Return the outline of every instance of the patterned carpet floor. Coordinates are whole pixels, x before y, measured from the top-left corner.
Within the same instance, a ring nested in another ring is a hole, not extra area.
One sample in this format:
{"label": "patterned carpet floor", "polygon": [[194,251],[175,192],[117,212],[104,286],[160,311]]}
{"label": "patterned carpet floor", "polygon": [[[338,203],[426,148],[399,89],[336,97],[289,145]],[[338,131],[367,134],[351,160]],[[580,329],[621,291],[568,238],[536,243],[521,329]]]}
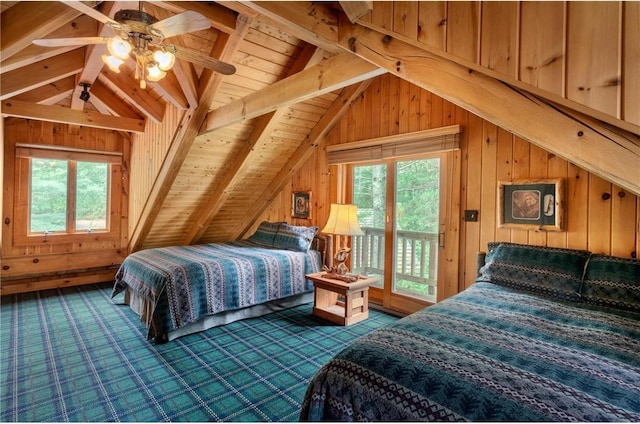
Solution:
{"label": "patterned carpet floor", "polygon": [[125,306],[111,300],[111,283],[6,296],[2,297],[0,308],[0,350],[1,378],[0,417],[3,422],[105,422],[109,421],[144,422],[175,421],[297,421],[302,399],[309,381],[319,368],[354,339],[395,321],[396,317],[372,310],[369,319],[348,327],[334,326],[312,316],[310,304],[230,324],[180,338],[166,344],[157,345],[145,339],[146,332],[137,315]]}

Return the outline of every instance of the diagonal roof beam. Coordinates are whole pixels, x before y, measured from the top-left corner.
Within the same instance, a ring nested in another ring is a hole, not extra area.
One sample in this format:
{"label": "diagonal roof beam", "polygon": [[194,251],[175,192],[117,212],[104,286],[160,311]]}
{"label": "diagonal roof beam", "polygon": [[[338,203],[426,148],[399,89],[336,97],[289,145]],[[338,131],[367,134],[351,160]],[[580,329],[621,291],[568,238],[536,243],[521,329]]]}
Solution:
{"label": "diagonal roof beam", "polygon": [[209,115],[201,133],[204,134],[246,119],[250,119],[273,111],[283,106],[301,102],[386,73],[384,69],[366,62],[349,53],[344,53],[328,59],[313,67],[281,80],[267,87],[212,111]]}
{"label": "diagonal roof beam", "polygon": [[[141,248],[173,184],[206,117],[211,104],[222,80],[223,76],[205,68],[201,76],[198,89],[200,101],[196,107],[188,110],[172,142],[166,157],[151,190],[149,197],[131,234],[130,240],[129,251],[133,252]],[[239,15],[237,21],[236,32],[229,36],[223,33],[216,41],[211,56],[224,61],[230,61],[237,50],[241,42],[249,29],[250,19],[243,15]]]}
{"label": "diagonal roof beam", "polygon": [[80,72],[84,65],[84,50],[81,48],[63,54],[53,58],[46,59],[16,70],[4,74],[0,82],[0,100],[4,100],[62,79]]}
{"label": "diagonal roof beam", "polygon": [[24,1],[13,6],[1,14],[0,29],[0,56],[4,61],[31,45],[31,40],[43,37],[81,15],[81,13],[60,3],[45,1],[34,2]]}
{"label": "diagonal roof beam", "polygon": [[320,120],[309,133],[306,139],[293,154],[287,163],[274,178],[263,192],[256,196],[256,201],[248,209],[244,220],[233,228],[229,239],[234,240],[244,235],[271,203],[278,194],[291,179],[294,174],[300,170],[315,151],[324,144],[326,135],[339,121],[370,84],[371,79],[351,86],[344,88]]}
{"label": "diagonal roof beam", "polygon": [[[208,200],[206,204],[196,209],[193,218],[189,220],[191,224],[184,239],[182,244],[192,244],[200,238],[213,219],[220,210],[231,193],[231,188],[237,183],[253,160],[254,156],[258,154],[256,146],[263,142],[270,133],[273,127],[288,110],[285,106],[272,112],[259,117],[249,138],[227,169],[222,178],[216,181],[216,185],[208,193]],[[305,69],[318,63],[322,58],[323,51],[308,43],[289,71],[289,75],[293,75]]]}
{"label": "diagonal roof beam", "polygon": [[[0,73],[8,72],[34,63],[78,48],[79,46],[48,47],[31,44],[9,58],[2,57],[2,61],[0,65]],[[98,23],[93,19],[87,16],[81,16],[65,24],[61,27],[46,36],[46,38],[65,38],[89,36],[95,36]]]}
{"label": "diagonal roof beam", "polygon": [[345,26],[347,32],[341,33],[340,42],[343,47],[398,76],[451,102],[538,146],[640,196],[640,136],[621,130],[615,131],[595,120],[581,119],[578,114],[570,114],[560,111],[551,104],[525,92],[516,89],[496,79],[480,73],[470,72],[468,68],[446,59],[436,56],[408,43],[384,35],[376,31],[357,26]]}

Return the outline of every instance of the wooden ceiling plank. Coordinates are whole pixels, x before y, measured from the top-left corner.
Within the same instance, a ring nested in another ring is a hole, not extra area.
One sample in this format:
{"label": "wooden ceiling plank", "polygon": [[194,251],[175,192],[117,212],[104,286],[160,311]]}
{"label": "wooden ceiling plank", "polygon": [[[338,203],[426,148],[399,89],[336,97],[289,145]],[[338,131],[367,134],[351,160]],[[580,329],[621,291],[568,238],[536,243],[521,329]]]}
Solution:
{"label": "wooden ceiling plank", "polygon": [[6,73],[0,81],[0,100],[4,100],[28,91],[78,73],[81,71],[84,65],[84,50],[80,48],[54,58],[50,58],[16,70]]}
{"label": "wooden ceiling plank", "polygon": [[[147,201],[133,230],[130,235],[129,251],[136,251],[142,247],[167,196],[194,142],[199,130],[206,118],[209,108],[222,81],[223,76],[208,69],[204,69],[198,85],[199,102],[197,107],[188,110],[176,134],[162,166],[154,183]],[[250,26],[250,19],[243,15],[238,15],[236,30],[232,35],[222,35],[217,39],[210,55],[226,61],[233,57]]]}
{"label": "wooden ceiling plank", "polygon": [[101,114],[94,111],[80,111],[72,110],[59,106],[40,105],[9,99],[2,102],[1,112],[3,116],[9,116],[27,119],[31,119],[97,128],[140,133],[144,132],[144,121],[139,119],[116,117]]}
{"label": "wooden ceiling plank", "polygon": [[165,110],[164,103],[159,102],[144,90],[140,89],[137,80],[131,78],[129,70],[123,67],[120,73],[109,72],[102,75],[111,83],[118,88],[121,95],[143,114],[155,123],[160,123],[163,119]]}
{"label": "wooden ceiling plank", "polygon": [[289,159],[286,166],[282,168],[261,194],[256,197],[256,201],[248,208],[243,220],[231,231],[229,239],[233,240],[244,236],[277,195],[291,179],[294,174],[300,170],[315,151],[324,144],[326,135],[339,121],[349,109],[353,102],[357,100],[370,84],[370,79],[344,88],[321,119],[310,132],[305,141],[300,145]]}
{"label": "wooden ceiling plank", "polygon": [[413,45],[364,27],[345,25],[346,32],[341,32],[340,43],[346,49],[350,49],[355,54],[422,88],[431,92],[528,141],[640,196],[640,139],[637,135],[620,130],[614,133],[596,120],[585,122],[577,116],[566,116],[544,101],[532,101],[532,97],[523,96],[521,92],[496,79],[477,72],[470,72],[468,68],[433,54]]}
{"label": "wooden ceiling plank", "polygon": [[[6,59],[4,57],[0,65],[0,73],[8,72],[34,63],[78,48],[78,46],[67,46],[55,48],[40,46],[31,44],[26,47],[12,56]],[[49,38],[66,38],[75,37],[94,36],[97,31],[97,22],[93,19],[87,16],[79,16],[46,36]]]}
{"label": "wooden ceiling plank", "polygon": [[33,39],[43,38],[48,34],[78,17],[81,13],[60,3],[44,1],[32,2],[20,2],[2,13],[0,17],[0,56],[4,61],[29,46]]}
{"label": "wooden ceiling plank", "polygon": [[[230,195],[233,187],[244,175],[247,167],[254,161],[254,157],[260,153],[255,145],[260,144],[271,132],[282,116],[286,114],[289,108],[283,107],[270,113],[260,116],[254,125],[254,129],[241,150],[235,155],[234,159],[222,177],[216,179],[214,187],[207,191],[207,199],[206,204],[195,209],[192,219],[187,220],[190,225],[183,240],[183,244],[191,244],[200,239],[202,235]],[[289,76],[300,72],[309,66],[314,66],[323,56],[316,47],[307,43],[289,71]]]}
{"label": "wooden ceiling plank", "polygon": [[377,66],[364,62],[360,59],[354,60],[354,56],[348,52],[328,59],[311,68],[279,81],[267,87],[228,104],[211,112],[207,118],[202,134],[206,133],[242,120],[250,119],[275,110],[280,107],[295,103],[301,102],[364,80],[376,77],[386,72]]}

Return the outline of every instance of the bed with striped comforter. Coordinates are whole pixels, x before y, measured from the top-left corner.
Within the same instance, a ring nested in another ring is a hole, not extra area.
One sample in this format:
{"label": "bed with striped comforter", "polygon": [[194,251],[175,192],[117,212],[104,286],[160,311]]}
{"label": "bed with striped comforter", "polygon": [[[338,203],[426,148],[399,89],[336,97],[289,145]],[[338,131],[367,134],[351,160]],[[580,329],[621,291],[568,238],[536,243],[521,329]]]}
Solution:
{"label": "bed with striped comforter", "polygon": [[198,321],[205,317],[249,307],[310,292],[314,289],[312,283],[305,278],[305,274],[321,271],[320,253],[313,249],[303,252],[263,247],[247,241],[234,241],[226,243],[216,243],[148,249],[133,253],[125,259],[116,275],[113,297],[125,290],[146,304],[139,312],[148,328],[147,338],[164,341],[169,333]]}
{"label": "bed with striped comforter", "polygon": [[500,254],[490,252],[485,270],[471,287],[461,293],[406,317],[353,343],[324,366],[311,381],[304,399],[300,419],[304,421],[519,421],[640,422],[640,286],[640,261],[592,254],[508,245]]}

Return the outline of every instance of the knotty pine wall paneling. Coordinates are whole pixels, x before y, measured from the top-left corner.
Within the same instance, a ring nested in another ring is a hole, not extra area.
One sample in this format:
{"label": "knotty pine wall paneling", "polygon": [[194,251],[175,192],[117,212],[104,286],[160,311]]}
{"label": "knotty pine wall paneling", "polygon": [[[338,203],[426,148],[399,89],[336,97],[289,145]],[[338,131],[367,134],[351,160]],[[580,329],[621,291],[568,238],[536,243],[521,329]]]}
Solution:
{"label": "knotty pine wall paneling", "polygon": [[[82,127],[73,135],[66,124],[11,118],[4,118],[3,123],[3,206],[2,253],[2,294],[6,294],[112,280],[115,273],[114,267],[126,256],[128,211],[129,200],[128,196],[130,141],[115,131]],[[122,153],[122,165],[118,171],[123,183],[119,198],[114,200],[112,214],[111,219],[120,221],[120,232],[115,239],[97,236],[91,239],[58,241],[53,238],[46,243],[40,242],[24,245],[14,244],[14,227],[27,224],[14,214],[15,207],[27,208],[27,199],[20,199],[20,193],[15,193],[16,173],[22,173],[17,177],[28,179],[28,169],[20,169],[21,161],[17,161],[15,155],[15,144],[17,143]]]}
{"label": "knotty pine wall paneling", "polygon": [[[624,192],[611,184],[499,127],[424,90],[406,86],[393,76],[385,74],[374,81],[341,121],[326,137],[325,144],[330,145],[395,134],[402,129],[406,132],[440,127],[444,125],[460,124],[464,130],[461,139],[461,201],[460,210],[475,209],[479,211],[478,222],[463,222],[461,216],[453,218],[461,220],[459,274],[460,290],[474,283],[476,251],[486,250],[486,244],[493,240],[547,246],[586,249],[596,252],[630,257],[638,251],[640,238],[638,226],[640,203],[637,196]],[[543,232],[498,228],[497,222],[498,180],[556,178],[565,178],[565,232]],[[294,176],[288,196],[282,198],[279,212],[272,207],[265,216],[286,218],[290,216],[290,191],[306,189],[307,181],[313,181],[314,207],[312,224],[321,227],[326,223],[329,203],[340,198],[340,179],[331,173],[326,164],[324,150],[318,149],[300,174],[315,173],[315,178]],[[413,110],[416,106],[415,101],[421,106],[419,112]],[[602,198],[605,192],[611,196],[607,201]]]}
{"label": "knotty pine wall paneling", "polygon": [[588,1],[574,2],[564,1],[542,2],[492,1],[404,2],[376,1],[370,14],[364,16],[360,23],[410,42],[423,44],[433,51],[447,56],[452,55],[465,65],[485,68],[493,75],[501,78],[508,83],[522,83],[536,94],[544,94],[569,106],[580,105],[600,119],[610,117],[623,120],[635,126],[626,128],[634,132],[640,124],[640,98],[637,94],[640,86],[640,45],[637,41],[640,33],[640,5],[633,1]]}

